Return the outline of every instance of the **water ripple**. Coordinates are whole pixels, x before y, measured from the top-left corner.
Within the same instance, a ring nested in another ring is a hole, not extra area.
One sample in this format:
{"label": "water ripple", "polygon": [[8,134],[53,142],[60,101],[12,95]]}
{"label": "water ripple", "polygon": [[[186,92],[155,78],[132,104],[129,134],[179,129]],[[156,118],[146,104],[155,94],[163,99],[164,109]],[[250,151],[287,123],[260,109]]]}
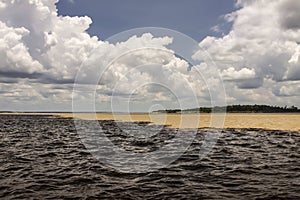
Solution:
{"label": "water ripple", "polygon": [[[153,172],[141,173],[122,173],[108,167],[96,160],[84,146],[76,132],[73,121],[69,119],[56,118],[49,116],[25,116],[1,115],[0,120],[0,198],[5,199],[100,199],[104,198],[117,199],[256,199],[300,199],[300,154],[299,147],[300,137],[299,133],[253,129],[237,129],[217,130],[223,133],[210,155],[200,160],[199,151],[203,141],[203,135],[211,130],[205,129],[199,130],[196,137],[187,152],[169,166]],[[130,152],[151,152],[155,151],[172,139],[177,130],[159,126],[152,126],[146,123],[140,123],[139,125],[147,126],[148,130],[161,130],[147,138],[138,138],[121,131],[112,120],[99,122],[108,138],[116,145]],[[130,123],[124,123],[123,126],[130,127]]]}

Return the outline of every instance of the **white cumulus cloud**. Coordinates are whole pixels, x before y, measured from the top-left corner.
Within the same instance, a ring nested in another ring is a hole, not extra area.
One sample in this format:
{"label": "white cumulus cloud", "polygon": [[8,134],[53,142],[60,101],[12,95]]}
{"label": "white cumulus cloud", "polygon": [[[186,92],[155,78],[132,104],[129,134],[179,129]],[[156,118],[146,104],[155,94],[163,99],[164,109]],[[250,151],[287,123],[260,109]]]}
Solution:
{"label": "white cumulus cloud", "polygon": [[231,67],[227,69],[222,71],[221,74],[224,80],[239,80],[250,79],[255,78],[256,74],[255,75],[255,70],[247,68],[242,68],[241,70],[237,71],[232,67]]}
{"label": "white cumulus cloud", "polygon": [[[300,21],[299,9],[300,1],[283,0],[273,1],[266,1],[260,0],[246,1],[240,0],[236,2],[241,8],[234,12],[226,15],[226,19],[233,22],[232,30],[222,38],[208,37],[201,42],[199,45],[210,53],[219,68],[226,70],[234,66],[236,72],[245,67],[254,69],[256,73],[256,79],[270,78],[276,81],[288,80],[290,79],[299,80],[300,76],[295,76],[300,70],[300,65],[294,60],[298,60],[298,53],[300,37],[300,28],[296,22]],[[194,57],[200,59],[205,59],[198,53]],[[289,62],[293,57],[293,63]],[[292,75],[289,71],[293,71]],[[257,86],[262,86],[262,84]]]}
{"label": "white cumulus cloud", "polygon": [[[267,98],[270,104],[282,104],[282,101],[287,101],[292,100],[283,98],[281,94],[296,96],[300,94],[295,90],[290,89],[289,85],[293,82],[297,83],[300,79],[300,61],[299,57],[300,41],[300,16],[299,11],[300,5],[300,1],[290,0],[278,0],[274,1],[256,0],[237,0],[236,3],[237,10],[228,14],[224,17],[227,21],[232,23],[232,28],[229,33],[220,38],[214,37],[208,37],[201,41],[199,45],[210,54],[215,63],[218,67],[225,80],[235,81],[226,84],[227,92],[230,99],[234,99],[238,102],[255,102]],[[200,51],[194,54],[194,58],[206,62],[209,58]],[[248,101],[242,97],[245,92],[239,89],[247,89],[251,95],[247,95]],[[282,87],[280,92],[276,92],[278,87]],[[298,101],[292,103],[299,105]],[[240,93],[240,98],[236,95]]]}
{"label": "white cumulus cloud", "polygon": [[[158,92],[156,87],[148,87],[135,91],[133,90],[146,82],[159,83],[172,87],[171,89],[183,96],[188,96],[188,91],[191,91],[190,87],[200,86],[203,82],[196,80],[196,76],[187,74],[189,63],[175,56],[173,51],[169,50],[165,47],[173,42],[171,37],[155,37],[149,33],[138,36],[134,36],[123,42],[112,44],[91,36],[86,32],[92,22],[91,18],[85,16],[81,17],[59,16],[55,4],[59,0],[1,0],[0,9],[0,82],[11,83],[15,90],[19,92],[18,82],[27,83],[36,87],[23,88],[31,92],[5,93],[3,101],[10,101],[18,95],[23,97],[30,94],[34,95],[39,94],[41,101],[57,95],[52,92],[50,88],[45,92],[37,87],[36,83],[52,85],[54,89],[56,84],[72,84],[80,67],[85,60],[83,73],[79,75],[79,84],[87,84],[99,75],[94,72],[100,68],[103,72],[100,81],[100,96],[109,96],[113,93],[123,95],[138,92],[142,97],[146,96],[155,100],[168,99],[170,94],[166,91]],[[133,51],[133,52],[120,58],[123,53]],[[119,57],[117,61],[108,66],[110,62]],[[192,86],[187,83],[194,79]],[[201,89],[197,95],[202,95]],[[63,98],[54,98],[59,101]],[[97,55],[94,59],[91,55]],[[150,63],[155,65],[146,66]]]}

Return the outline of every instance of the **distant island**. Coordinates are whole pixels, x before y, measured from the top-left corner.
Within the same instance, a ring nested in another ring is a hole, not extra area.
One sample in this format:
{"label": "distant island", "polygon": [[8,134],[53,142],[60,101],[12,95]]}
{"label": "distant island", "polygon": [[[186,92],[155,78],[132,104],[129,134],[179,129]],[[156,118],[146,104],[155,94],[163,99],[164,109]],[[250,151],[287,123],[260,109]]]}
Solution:
{"label": "distant island", "polygon": [[204,107],[196,108],[183,110],[177,109],[166,110],[162,110],[154,111],[154,113],[210,113],[215,112],[219,113],[223,112],[232,113],[300,113],[300,109],[294,106],[288,107],[287,106],[283,107],[278,106],[260,105],[231,105],[227,106],[206,107]]}

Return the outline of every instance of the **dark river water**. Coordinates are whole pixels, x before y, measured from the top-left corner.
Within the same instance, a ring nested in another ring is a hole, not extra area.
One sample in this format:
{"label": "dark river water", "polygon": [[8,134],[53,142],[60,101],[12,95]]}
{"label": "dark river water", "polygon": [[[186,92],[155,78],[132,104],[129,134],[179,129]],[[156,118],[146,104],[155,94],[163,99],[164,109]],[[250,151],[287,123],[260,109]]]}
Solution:
{"label": "dark river water", "polygon": [[[169,165],[157,170],[135,173],[131,171],[120,171],[95,158],[83,144],[84,138],[80,137],[76,130],[73,120],[46,116],[26,116],[0,115],[0,199],[300,199],[300,133],[261,130],[257,129],[198,130],[196,136],[185,153]],[[134,128],[136,124],[124,123],[118,126],[112,121],[102,121],[98,123],[103,127],[103,131],[113,144],[129,152],[141,153],[158,151],[162,146],[173,138],[176,130],[165,127],[153,126],[141,123],[138,124],[158,134],[153,134],[147,138],[137,137],[121,130],[121,126]],[[209,154],[203,158],[199,159],[199,154],[205,133],[217,133],[221,135]],[[106,159],[114,159],[113,154],[108,154]],[[144,130],[134,129],[135,135]],[[87,128],[87,136],[91,131]],[[82,120],[82,124],[88,123]],[[121,167],[125,163],[119,163]]]}

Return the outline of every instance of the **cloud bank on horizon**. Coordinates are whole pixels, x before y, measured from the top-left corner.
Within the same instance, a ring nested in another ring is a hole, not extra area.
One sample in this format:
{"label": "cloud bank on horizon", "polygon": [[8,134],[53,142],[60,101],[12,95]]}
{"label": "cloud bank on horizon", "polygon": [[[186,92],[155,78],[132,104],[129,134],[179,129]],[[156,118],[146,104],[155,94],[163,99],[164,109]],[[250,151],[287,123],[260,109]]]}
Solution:
{"label": "cloud bank on horizon", "polygon": [[[86,33],[93,20],[87,16],[81,17],[59,16],[55,5],[59,0],[0,0],[0,99],[1,110],[70,110],[72,88],[76,74],[83,61],[90,57],[94,49],[98,51],[103,63],[108,62],[125,50],[141,48],[145,45],[160,49],[165,49],[167,52],[145,52],[141,51],[133,57],[121,59],[113,68],[104,74],[103,81],[99,86],[98,97],[109,101],[115,82],[122,81],[123,87],[118,88],[117,93],[122,94],[132,93],[128,88],[141,85],[146,81],[160,82],[160,78],[170,77],[167,84],[173,85],[175,90],[185,96],[187,91],[184,85],[187,80],[196,88],[204,85],[203,80],[198,80],[193,71],[187,72],[188,63],[168,50],[167,46],[173,42],[169,36],[157,38],[148,33],[141,36],[135,36],[122,43],[116,44],[111,44]],[[207,36],[204,40],[199,42],[199,46],[210,54],[224,80],[228,104],[264,104],[293,105],[300,106],[298,99],[300,95],[300,1],[288,0],[267,1],[261,0],[236,0],[237,11],[227,14],[224,18],[228,23],[232,23],[232,28],[229,33],[220,38]],[[158,101],[172,101],[167,93],[157,91],[153,88],[142,88],[140,93]],[[132,65],[141,65],[154,62],[162,66],[148,70],[142,69],[133,71],[131,75],[132,81],[122,80],[124,71],[130,71]],[[200,51],[194,54],[193,59],[204,61],[201,65],[193,67],[210,69],[209,59]],[[197,97],[203,98],[203,102],[208,101],[208,95],[204,88],[197,91]],[[87,82],[93,74],[93,64],[90,70],[86,75]],[[97,67],[102,64],[97,59]],[[159,76],[160,72],[164,72],[164,76]],[[220,29],[216,25],[215,29]]]}

